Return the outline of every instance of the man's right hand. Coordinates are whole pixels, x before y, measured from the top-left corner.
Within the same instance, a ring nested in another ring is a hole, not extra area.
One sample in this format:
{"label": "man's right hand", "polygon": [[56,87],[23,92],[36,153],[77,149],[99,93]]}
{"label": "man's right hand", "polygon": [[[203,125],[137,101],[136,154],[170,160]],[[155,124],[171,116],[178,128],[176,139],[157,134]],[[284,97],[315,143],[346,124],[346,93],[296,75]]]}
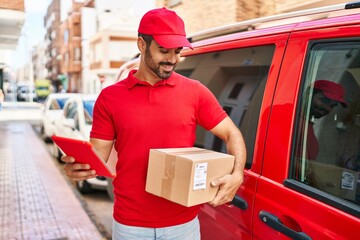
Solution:
{"label": "man's right hand", "polygon": [[62,156],[61,159],[65,164],[64,169],[66,173],[66,174],[71,180],[78,181],[87,180],[85,179],[93,178],[97,176],[95,170],[91,170],[89,164],[75,163],[75,159],[73,157],[69,156]]}

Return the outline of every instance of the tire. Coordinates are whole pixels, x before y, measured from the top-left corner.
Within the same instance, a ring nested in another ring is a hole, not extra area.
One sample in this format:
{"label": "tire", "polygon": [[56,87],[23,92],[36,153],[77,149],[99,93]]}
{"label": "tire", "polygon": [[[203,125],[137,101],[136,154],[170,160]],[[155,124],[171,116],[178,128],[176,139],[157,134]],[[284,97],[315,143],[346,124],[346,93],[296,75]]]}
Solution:
{"label": "tire", "polygon": [[44,128],[44,127],[42,124],[40,133],[42,138],[45,143],[52,143],[52,139],[50,137],[46,136]]}
{"label": "tire", "polygon": [[91,186],[87,181],[77,181],[76,184],[76,186],[80,193],[85,194],[94,192],[94,190]]}
{"label": "tire", "polygon": [[58,150],[57,158],[56,158],[58,162],[64,164],[64,163],[61,159],[62,155],[63,155],[59,149]]}
{"label": "tire", "polygon": [[54,142],[53,147],[53,151],[54,149],[53,155],[55,159],[56,157],[56,159],[59,163],[63,163],[65,162],[61,161],[62,154],[60,150],[56,144]]}

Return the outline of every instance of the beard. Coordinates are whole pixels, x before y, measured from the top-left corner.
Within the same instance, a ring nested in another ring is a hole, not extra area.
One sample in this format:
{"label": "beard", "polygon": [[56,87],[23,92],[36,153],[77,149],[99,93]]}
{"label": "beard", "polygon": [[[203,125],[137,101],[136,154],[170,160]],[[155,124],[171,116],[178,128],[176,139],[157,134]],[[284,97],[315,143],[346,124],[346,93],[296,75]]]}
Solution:
{"label": "beard", "polygon": [[313,115],[316,119],[317,117],[317,119],[329,114],[330,113],[327,109],[319,107],[313,107],[313,109],[311,111],[311,115]]}
{"label": "beard", "polygon": [[[145,62],[146,64],[152,72],[160,78],[163,79],[167,79],[170,77],[176,66],[176,64],[175,63],[167,62],[163,61],[165,62],[156,63],[153,59],[151,54],[149,50],[149,48],[147,48],[145,52]],[[162,70],[161,67],[163,66],[172,66],[172,68],[170,71]]]}

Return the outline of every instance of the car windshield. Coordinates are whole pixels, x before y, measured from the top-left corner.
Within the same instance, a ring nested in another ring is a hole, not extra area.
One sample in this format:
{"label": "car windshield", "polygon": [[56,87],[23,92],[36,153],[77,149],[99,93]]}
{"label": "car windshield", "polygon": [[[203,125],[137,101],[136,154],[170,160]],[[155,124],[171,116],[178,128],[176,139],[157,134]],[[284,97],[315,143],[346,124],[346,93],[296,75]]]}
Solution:
{"label": "car windshield", "polygon": [[68,98],[59,98],[57,99],[53,99],[51,103],[50,109],[53,110],[58,110],[63,109],[65,103]]}
{"label": "car windshield", "polygon": [[95,100],[86,100],[83,102],[85,113],[84,112],[85,116],[85,122],[88,124],[92,124],[93,116],[93,110],[95,102]]}

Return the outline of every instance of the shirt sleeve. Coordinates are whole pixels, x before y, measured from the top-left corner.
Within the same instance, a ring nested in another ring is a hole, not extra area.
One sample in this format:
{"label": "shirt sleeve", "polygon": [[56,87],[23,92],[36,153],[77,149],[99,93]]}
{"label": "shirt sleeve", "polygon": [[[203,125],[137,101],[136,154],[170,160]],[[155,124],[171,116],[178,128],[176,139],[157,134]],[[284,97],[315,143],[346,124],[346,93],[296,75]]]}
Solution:
{"label": "shirt sleeve", "polygon": [[106,104],[110,101],[107,101],[105,95],[102,90],[95,103],[93,114],[93,121],[92,128],[90,133],[90,137],[92,138],[96,138],[106,140],[113,140],[115,137],[115,132],[110,110],[111,108]]}

